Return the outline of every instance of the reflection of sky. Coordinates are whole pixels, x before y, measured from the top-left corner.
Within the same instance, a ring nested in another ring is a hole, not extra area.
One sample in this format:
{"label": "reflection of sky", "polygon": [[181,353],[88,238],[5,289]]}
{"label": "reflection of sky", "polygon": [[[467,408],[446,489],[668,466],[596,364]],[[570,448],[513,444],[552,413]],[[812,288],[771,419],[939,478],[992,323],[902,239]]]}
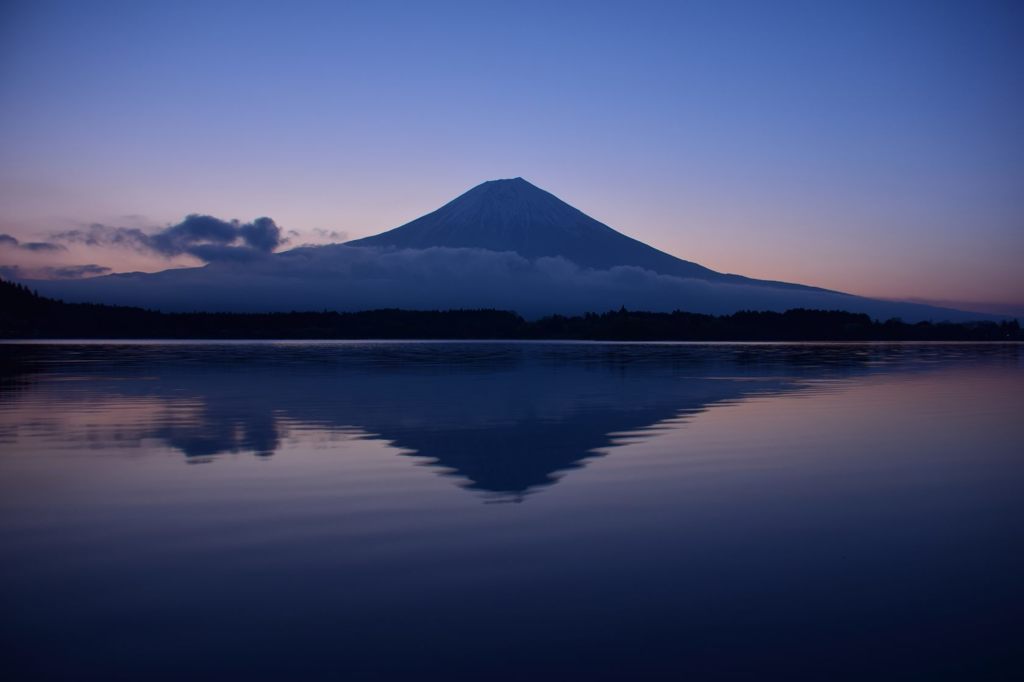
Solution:
{"label": "reflection of sky", "polygon": [[[263,214],[315,241],[314,228],[341,230],[353,238],[400,225],[487,178],[523,176],[612,226],[670,252],[723,271],[803,282],[870,295],[1021,302],[1021,220],[1022,80],[1021,9],[1012,3],[943,5],[921,2],[840,8],[813,3],[720,5],[547,3],[481,6],[477,3],[304,3],[302,8],[252,3],[105,3],[100,6],[71,3],[8,3],[0,14],[0,199],[0,230],[22,238],[93,222],[155,228],[195,211],[244,220]],[[166,265],[123,253],[96,254],[78,248],[58,258],[131,269]],[[42,255],[4,253],[1,262],[41,260]]]}

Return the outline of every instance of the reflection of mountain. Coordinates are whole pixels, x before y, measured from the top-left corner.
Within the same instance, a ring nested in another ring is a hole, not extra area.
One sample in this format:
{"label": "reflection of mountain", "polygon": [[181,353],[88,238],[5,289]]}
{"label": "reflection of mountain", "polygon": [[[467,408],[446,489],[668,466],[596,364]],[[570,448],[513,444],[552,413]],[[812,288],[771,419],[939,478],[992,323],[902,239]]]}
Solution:
{"label": "reflection of mountain", "polygon": [[[380,420],[369,415],[360,425],[465,480],[467,487],[485,491],[520,495],[557,481],[560,473],[578,467],[613,444],[614,434],[639,431],[684,412],[698,412],[715,402],[733,399],[778,383],[742,384],[726,380],[686,379],[671,375],[631,377],[606,368],[586,370],[566,369],[546,375],[542,367],[527,367],[521,370],[488,375],[486,382],[444,379],[429,390],[443,408],[426,421]],[[476,388],[501,394],[499,399],[481,399],[479,393],[463,393],[461,388]],[[419,396],[411,396],[401,408],[401,414],[412,415]],[[535,399],[530,389],[540,391]],[[480,383],[476,387],[459,384]]]}
{"label": "reflection of mountain", "polygon": [[256,371],[197,385],[198,376],[179,374],[171,387],[175,395],[188,394],[201,399],[202,409],[182,419],[169,420],[151,433],[193,457],[228,452],[250,451],[264,455],[273,453],[285,424],[298,424],[327,429],[356,429],[386,441],[465,481],[467,487],[492,492],[521,494],[557,480],[557,473],[574,468],[613,443],[613,434],[640,430],[684,412],[698,412],[711,403],[739,398],[753,391],[779,387],[779,382],[750,382],[623,373],[610,368],[561,367],[556,370],[536,363],[520,363],[511,367],[486,369],[453,375],[442,373],[360,372],[338,376],[323,372],[296,372],[273,378],[273,393],[260,390],[267,378]]}
{"label": "reflection of mountain", "polygon": [[[661,346],[526,344],[346,344],[276,346],[275,345],[123,346],[112,363],[109,347],[20,348],[16,360],[24,392],[44,392],[33,399],[40,405],[82,400],[147,409],[141,415],[123,416],[120,439],[159,438],[193,458],[234,451],[271,455],[290,426],[359,433],[389,441],[474,490],[519,497],[550,483],[613,445],[616,433],[641,431],[666,420],[760,392],[795,390],[800,375],[834,376],[871,371],[882,365],[927,366],[927,353],[923,349],[851,347]],[[44,380],[51,367],[90,380],[77,382]]]}

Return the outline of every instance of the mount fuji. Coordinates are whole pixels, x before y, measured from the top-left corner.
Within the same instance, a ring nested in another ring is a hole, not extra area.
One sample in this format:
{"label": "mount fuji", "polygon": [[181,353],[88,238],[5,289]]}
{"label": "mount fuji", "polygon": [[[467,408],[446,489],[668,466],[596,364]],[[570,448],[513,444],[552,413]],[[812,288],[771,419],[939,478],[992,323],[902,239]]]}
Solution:
{"label": "mount fuji", "polygon": [[173,269],[155,273],[126,273],[80,280],[33,281],[29,284],[42,294],[72,302],[92,302],[140,306],[168,311],[223,311],[252,312],[314,310],[497,308],[516,311],[528,317],[557,313],[570,314],[619,308],[723,314],[743,310],[784,310],[798,307],[863,312],[880,319],[955,321],[985,319],[991,316],[917,304],[870,299],[800,284],[753,279],[734,274],[721,273],[661,251],[618,232],[522,178],[486,181],[432,212],[392,230],[342,244],[300,247],[255,258],[218,261],[201,267]]}
{"label": "mount fuji", "polygon": [[586,269],[605,270],[620,266],[631,266],[670,276],[740,284],[758,284],[805,289],[814,288],[780,282],[755,280],[737,275],[721,273],[663,252],[617,231],[521,178],[483,182],[437,210],[402,226],[377,235],[349,242],[353,246],[367,246],[406,249],[422,249],[434,247],[473,248],[502,252],[513,252],[531,260],[543,257],[560,257]]}

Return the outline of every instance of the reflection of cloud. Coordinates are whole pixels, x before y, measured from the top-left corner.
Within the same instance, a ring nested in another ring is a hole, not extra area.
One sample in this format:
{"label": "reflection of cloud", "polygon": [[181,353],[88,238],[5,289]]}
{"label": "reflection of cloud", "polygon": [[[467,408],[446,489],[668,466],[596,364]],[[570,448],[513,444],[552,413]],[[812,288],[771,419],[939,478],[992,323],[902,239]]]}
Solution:
{"label": "reflection of cloud", "polygon": [[227,221],[208,215],[190,214],[181,222],[154,233],[148,233],[136,228],[115,227],[96,223],[86,228],[59,232],[52,235],[53,240],[92,246],[111,246],[127,248],[146,253],[152,253],[168,258],[181,255],[190,255],[207,262],[222,260],[236,261],[253,259],[271,252],[285,242],[280,229],[272,219],[265,217],[258,218],[246,224],[235,220]]}

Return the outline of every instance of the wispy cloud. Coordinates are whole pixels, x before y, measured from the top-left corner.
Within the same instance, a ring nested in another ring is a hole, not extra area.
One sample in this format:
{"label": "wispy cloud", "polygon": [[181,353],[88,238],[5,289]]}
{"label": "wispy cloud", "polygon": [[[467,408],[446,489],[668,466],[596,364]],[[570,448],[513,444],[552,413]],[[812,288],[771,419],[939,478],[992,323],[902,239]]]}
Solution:
{"label": "wispy cloud", "polygon": [[6,234],[0,234],[0,247],[16,249],[33,252],[54,252],[67,250],[64,246],[58,243],[48,242],[22,242],[10,235]]}
{"label": "wispy cloud", "polygon": [[82,265],[50,266],[25,267],[14,265],[0,265],[0,277],[7,279],[79,279],[107,274],[111,273],[111,268],[95,264],[86,264]]}
{"label": "wispy cloud", "polygon": [[206,262],[251,260],[272,252],[287,241],[274,221],[267,217],[261,217],[245,224],[237,220],[223,220],[210,215],[191,214],[180,222],[157,232],[149,233],[137,228],[111,226],[97,223],[85,228],[53,233],[50,238],[56,242],[72,243],[96,247],[119,247],[170,258],[182,255],[190,255]]}
{"label": "wispy cloud", "polygon": [[314,228],[313,232],[318,238],[335,242],[342,242],[348,240],[348,233],[344,231],[323,229],[324,228]]}

